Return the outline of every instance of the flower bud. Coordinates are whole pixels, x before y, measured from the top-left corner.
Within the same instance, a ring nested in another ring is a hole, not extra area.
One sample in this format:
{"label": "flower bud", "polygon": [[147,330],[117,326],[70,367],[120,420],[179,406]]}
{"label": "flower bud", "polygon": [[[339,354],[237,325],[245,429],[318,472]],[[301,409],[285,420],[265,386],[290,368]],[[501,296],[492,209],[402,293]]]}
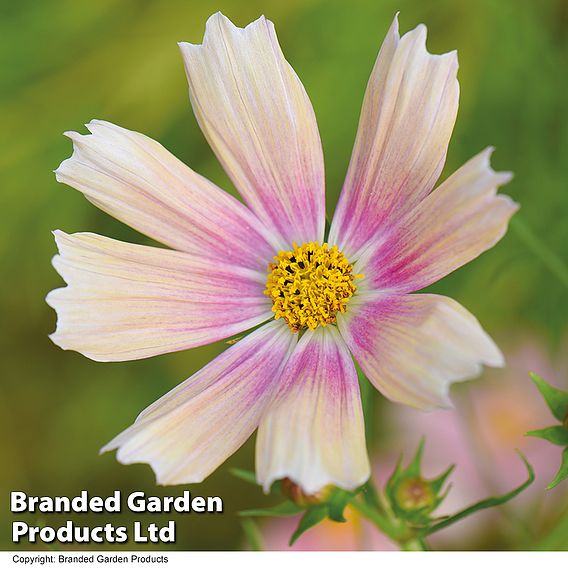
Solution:
{"label": "flower bud", "polygon": [[410,477],[400,481],[395,491],[395,498],[400,508],[409,511],[413,511],[425,508],[431,506],[436,501],[436,496],[433,491],[431,484],[427,481],[419,477]]}
{"label": "flower bud", "polygon": [[432,520],[431,515],[444,499],[447,492],[442,488],[453,469],[453,465],[435,479],[425,479],[421,472],[421,459],[423,451],[423,442],[421,442],[413,459],[404,469],[400,461],[388,482],[385,490],[394,514],[398,517],[413,525],[421,526],[428,525]]}

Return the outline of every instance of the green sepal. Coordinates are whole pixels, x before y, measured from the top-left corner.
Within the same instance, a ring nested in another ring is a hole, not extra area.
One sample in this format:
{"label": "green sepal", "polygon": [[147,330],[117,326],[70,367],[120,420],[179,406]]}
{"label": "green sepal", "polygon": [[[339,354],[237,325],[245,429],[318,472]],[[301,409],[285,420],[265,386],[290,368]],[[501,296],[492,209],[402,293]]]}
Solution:
{"label": "green sepal", "polygon": [[256,478],[256,474],[254,472],[238,468],[231,468],[230,473],[237,478],[249,483],[256,485],[259,485]]}
{"label": "green sepal", "polygon": [[568,478],[568,447],[566,447],[562,454],[562,459],[561,463],[560,468],[552,482],[547,486],[547,489],[552,489],[562,481]]}
{"label": "green sepal", "polygon": [[324,520],[328,515],[328,507],[325,505],[316,505],[308,508],[300,520],[299,525],[290,538],[289,545],[292,546],[301,535],[311,528]]}
{"label": "green sepal", "polygon": [[[256,478],[256,474],[251,471],[238,468],[231,468],[230,473],[239,479],[257,486],[259,485]],[[278,480],[273,483],[270,488],[269,493],[276,495],[281,495],[281,482]]]}
{"label": "green sepal", "polygon": [[501,505],[508,502],[519,494],[532,484],[535,478],[534,471],[531,465],[521,452],[518,449],[517,452],[524,463],[527,470],[528,476],[526,481],[508,493],[500,496],[487,498],[472,505],[455,514],[452,515],[428,527],[421,529],[418,534],[421,538],[445,528],[466,517],[478,511],[489,508]]}
{"label": "green sepal", "polygon": [[328,507],[328,515],[330,519],[336,522],[347,522],[343,514],[346,507],[356,494],[355,492],[350,492],[339,488],[335,488],[326,503]]}
{"label": "green sepal", "polygon": [[423,436],[420,441],[416,452],[413,459],[409,465],[406,470],[407,475],[417,476],[421,476],[421,465],[424,449],[425,442],[425,438]]}
{"label": "green sepal", "polygon": [[539,390],[555,418],[561,422],[564,422],[568,416],[568,392],[563,391],[552,386],[547,383],[535,373],[530,372],[529,375],[532,380]]}
{"label": "green sepal", "polygon": [[[451,464],[445,472],[442,473],[439,477],[434,479],[430,481],[430,485],[436,494],[439,494],[444,484],[455,468],[455,464]],[[443,495],[445,497],[449,489],[449,485]]]}
{"label": "green sepal", "polygon": [[525,434],[528,436],[541,438],[550,442],[551,443],[562,446],[568,446],[568,430],[561,426],[551,426],[551,427],[529,431]]}
{"label": "green sepal", "polygon": [[291,501],[286,501],[272,507],[266,508],[246,510],[238,512],[238,515],[244,517],[283,517],[296,515],[304,509]]}
{"label": "green sepal", "polygon": [[382,505],[380,501],[379,494],[371,478],[359,489],[366,503],[379,510],[382,509]]}

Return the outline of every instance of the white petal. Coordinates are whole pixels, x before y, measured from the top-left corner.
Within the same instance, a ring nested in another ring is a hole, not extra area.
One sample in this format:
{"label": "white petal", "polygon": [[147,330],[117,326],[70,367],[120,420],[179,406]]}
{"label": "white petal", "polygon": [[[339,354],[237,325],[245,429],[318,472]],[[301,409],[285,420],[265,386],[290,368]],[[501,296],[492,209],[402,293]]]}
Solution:
{"label": "white petal", "polygon": [[92,202],[106,212],[148,236],[175,249],[230,262],[235,265],[264,270],[280,245],[270,236],[267,230],[244,205],[186,166],[155,141],[141,134],[119,127],[107,122],[94,120],[87,125],[92,135],[81,135],[75,132],[66,133],[74,142],[73,155],[62,163],[56,171],[57,180],[78,189]]}
{"label": "white petal", "polygon": [[213,471],[245,442],[257,426],[261,415],[273,393],[273,388],[296,342],[296,337],[280,322],[274,321],[257,330],[228,349],[205,367],[142,412],[133,425],[119,435],[103,448],[102,452],[118,449],[117,458],[121,463],[149,463],[156,474],[157,483],[165,485],[200,482]]}
{"label": "white petal", "polygon": [[300,81],[282,54],[272,22],[262,17],[243,29],[236,27],[222,14],[216,13],[208,20],[203,45],[180,44],[188,79],[190,96],[194,111],[205,136],[245,201],[264,223],[279,234],[286,248],[294,242],[322,241],[325,219],[324,175],[322,150],[315,117],[310,101]]}
{"label": "white petal", "polygon": [[483,364],[496,367],[503,366],[503,355],[473,315],[458,303],[447,297],[428,294],[406,295],[385,295],[376,292],[364,294],[350,300],[347,313],[338,315],[338,327],[349,348],[369,380],[389,399],[423,409],[450,406],[449,389],[451,383],[471,378],[480,374]]}
{"label": "white petal", "polygon": [[509,219],[519,207],[507,195],[496,195],[498,187],[510,181],[512,175],[507,172],[495,172],[490,165],[491,147],[476,156],[459,169],[391,229],[386,237],[371,244],[362,255],[356,269],[364,273],[366,285],[370,288],[385,290],[394,290],[398,293],[419,290],[435,282],[473,259],[496,244],[506,233]]}
{"label": "white petal", "polygon": [[364,423],[357,376],[351,356],[334,325],[305,332],[282,374],[276,398],[267,411],[260,425],[257,440],[257,479],[267,491],[274,480],[288,478],[300,485],[305,493],[312,494],[330,484],[349,490],[360,486],[369,478],[370,470],[365,444]]}
{"label": "white petal", "polygon": [[347,176],[331,227],[329,242],[335,244],[352,259],[371,238],[376,238],[385,232],[388,227],[422,200],[432,189],[442,170],[458,107],[459,87],[456,77],[458,66],[456,52],[433,56],[425,49],[426,29],[422,24],[400,38],[396,16],[381,49],[367,87],[356,140]]}
{"label": "white petal", "polygon": [[176,251],[125,243],[93,234],[81,233],[69,235],[57,230],[55,235],[60,253],[54,259],[54,265],[67,283],[67,287],[53,290],[46,300],[58,313],[57,331],[50,338],[63,349],[73,349],[97,361],[120,361],[140,358],[194,347],[222,339],[254,327],[272,316],[270,302],[263,293],[264,275],[251,270]]}

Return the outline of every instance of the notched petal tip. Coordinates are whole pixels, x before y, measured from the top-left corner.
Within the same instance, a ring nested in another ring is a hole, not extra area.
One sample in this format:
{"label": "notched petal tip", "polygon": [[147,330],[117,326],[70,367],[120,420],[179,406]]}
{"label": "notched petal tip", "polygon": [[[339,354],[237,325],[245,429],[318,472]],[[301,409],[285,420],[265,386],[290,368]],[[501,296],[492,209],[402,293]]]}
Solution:
{"label": "notched petal tip", "polygon": [[[63,344],[65,343],[61,341],[60,336],[57,330],[55,330],[55,331],[48,335],[48,337],[52,342],[52,343],[58,347],[63,350],[68,350],[68,348]],[[53,308],[55,309],[55,307],[47,301],[46,297],[46,302]]]}
{"label": "notched petal tip", "polygon": [[58,248],[58,250],[61,250],[61,246],[64,240],[69,239],[71,239],[72,235],[67,233],[64,231],[60,229],[56,229],[51,231],[52,234],[54,238],[54,240]]}
{"label": "notched petal tip", "polygon": [[270,228],[273,235],[284,243],[317,241],[323,238],[325,214],[324,210],[323,155],[314,112],[304,87],[286,60],[278,43],[273,24],[263,16],[241,29],[221,14],[214,14],[207,22],[202,45],[195,45],[183,42],[179,44],[189,85],[189,96],[198,122],[210,145],[247,205]]}
{"label": "notched petal tip", "polygon": [[71,130],[63,132],[63,135],[68,138],[75,142],[79,140],[86,135],[80,134],[81,133],[74,131]]}
{"label": "notched petal tip", "polygon": [[417,36],[417,40],[415,40],[421,42],[419,43],[424,43],[424,48],[427,38],[428,31],[426,25],[422,23],[420,23],[413,29],[406,33],[411,34],[413,34]]}
{"label": "notched petal tip", "polygon": [[186,477],[180,478],[170,474],[154,460],[149,460],[142,458],[137,458],[134,456],[127,457],[122,454],[121,449],[122,443],[119,439],[123,434],[119,434],[99,450],[99,455],[111,452],[116,450],[116,461],[122,465],[147,464],[151,469],[154,474],[155,480],[155,485],[160,486],[167,486],[191,483],[199,483],[203,481],[205,477]]}
{"label": "notched petal tip", "polygon": [[514,173],[510,171],[503,171],[499,172],[495,172],[499,178],[498,183],[499,186],[505,185],[511,182],[514,178]]}
{"label": "notched petal tip", "polygon": [[113,438],[103,446],[101,447],[99,451],[99,455],[110,452],[116,450],[120,447],[120,443],[117,441],[120,435],[121,434],[118,435]]}
{"label": "notched petal tip", "polygon": [[[436,399],[430,402],[418,403],[414,402],[406,403],[410,407],[423,412],[428,413],[444,410],[451,411],[455,409],[455,405],[451,397],[450,391],[451,383],[449,383],[444,385],[443,390],[437,395]],[[476,378],[475,376],[470,378],[472,379]]]}
{"label": "notched petal tip", "polygon": [[480,161],[480,165],[488,170],[491,174],[495,176],[496,180],[496,185],[500,186],[504,185],[508,183],[512,180],[514,176],[513,172],[509,171],[495,171],[491,164],[491,160],[496,149],[495,146],[490,145],[483,150],[475,157],[473,159],[477,159]]}
{"label": "notched petal tip", "polygon": [[400,40],[399,27],[399,19],[400,11],[397,11],[394,16],[390,26],[385,37],[385,43],[390,36],[394,36],[395,42],[397,42]]}
{"label": "notched petal tip", "polygon": [[205,27],[205,31],[202,45],[206,47],[210,39],[214,39],[217,34],[223,35],[226,33],[238,33],[243,31],[247,28],[242,28],[236,25],[226,16],[222,12],[218,11],[210,16],[207,21]]}
{"label": "notched petal tip", "polygon": [[458,61],[458,54],[457,49],[450,50],[450,51],[437,54],[430,52],[427,46],[428,34],[428,29],[426,25],[422,23],[420,23],[413,29],[404,34],[401,39],[406,39],[405,41],[416,43],[416,47],[422,54],[434,59],[447,60],[456,67],[456,71],[459,66]]}
{"label": "notched petal tip", "polygon": [[183,54],[190,54],[192,49],[198,49],[210,47],[211,42],[216,42],[219,38],[229,34],[240,34],[251,33],[260,25],[266,25],[274,29],[274,24],[263,15],[260,16],[255,20],[242,27],[235,25],[232,20],[219,11],[210,16],[207,20],[205,26],[205,30],[202,43],[192,43],[184,41],[178,42],[178,46]]}
{"label": "notched petal tip", "polygon": [[[503,353],[489,334],[482,329],[480,324],[478,325],[485,335],[486,343],[486,348],[485,352],[480,360],[480,363],[488,367],[497,368],[501,368],[505,367],[506,361]],[[480,374],[484,371],[480,368]]]}
{"label": "notched petal tip", "polygon": [[107,121],[99,119],[91,119],[85,126],[94,136],[95,130],[99,128],[107,128],[117,130],[125,130]]}

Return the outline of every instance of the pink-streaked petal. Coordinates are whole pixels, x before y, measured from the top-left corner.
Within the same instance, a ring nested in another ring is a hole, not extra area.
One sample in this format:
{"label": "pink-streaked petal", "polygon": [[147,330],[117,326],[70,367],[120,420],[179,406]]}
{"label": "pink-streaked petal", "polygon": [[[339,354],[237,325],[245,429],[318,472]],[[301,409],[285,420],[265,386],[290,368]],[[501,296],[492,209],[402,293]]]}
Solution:
{"label": "pink-streaked petal", "polygon": [[496,244],[506,233],[508,222],[519,206],[507,196],[496,194],[498,187],[509,182],[512,176],[507,172],[496,172],[489,166],[492,148],[488,148],[473,158],[458,170],[392,229],[386,237],[369,246],[360,259],[357,269],[365,273],[367,287],[384,290],[394,290],[398,293],[420,290],[470,261]]}
{"label": "pink-streaked petal", "polygon": [[482,328],[476,318],[457,302],[447,297],[427,294],[409,295],[386,295],[376,292],[358,295],[350,300],[348,311],[338,316],[338,327],[349,348],[369,380],[389,399],[423,409],[451,406],[449,391],[451,383],[474,377],[481,372],[483,364],[494,367],[504,366],[503,356],[492,340]]}
{"label": "pink-streaked petal", "polygon": [[368,479],[370,472],[365,444],[364,425],[357,375],[350,355],[335,326],[329,326],[304,333],[282,374],[275,399],[260,424],[257,439],[257,479],[267,491],[274,480],[288,478],[302,487],[304,493],[313,494],[329,484],[348,489],[353,489],[361,485]]}
{"label": "pink-streaked petal", "polygon": [[261,416],[297,339],[282,322],[273,321],[255,331],[227,350],[198,372],[142,412],[133,424],[103,448],[102,452],[118,449],[117,458],[122,464],[149,463],[154,470],[158,483],[164,485],[201,482],[246,441],[258,425]]}
{"label": "pink-streaked petal", "polygon": [[197,119],[206,138],[230,177],[248,205],[264,223],[280,235],[286,249],[293,242],[322,241],[325,221],[324,173],[322,149],[315,117],[310,101],[299,79],[282,54],[272,22],[262,17],[243,29],[236,27],[222,14],[218,13],[208,18],[203,45],[180,43],[189,84],[190,99]]}
{"label": "pink-streaked petal", "polygon": [[426,28],[422,25],[400,38],[396,16],[382,46],[367,87],[354,148],[348,172],[331,227],[329,242],[338,245],[351,259],[371,239],[383,233],[388,227],[422,200],[432,189],[442,170],[458,107],[459,87],[456,77],[458,66],[456,51],[437,56],[428,53],[425,46]]}
{"label": "pink-streaked petal", "polygon": [[157,142],[143,135],[103,121],[93,120],[86,126],[92,134],[84,135],[74,132],[65,133],[73,142],[73,155],[63,162],[56,171],[57,180],[78,189],[93,203],[106,212],[148,236],[177,250],[199,254],[248,268],[264,268],[280,245],[269,235],[267,230],[244,205],[186,166]]}
{"label": "pink-streaked petal", "polygon": [[46,300],[58,313],[57,329],[51,338],[60,347],[77,351],[96,361],[120,361],[137,359],[194,347],[219,340],[254,327],[271,317],[271,302],[263,295],[264,275],[251,270],[176,251],[126,243],[89,233],[67,234],[56,230],[55,237],[60,253],[54,257],[54,266],[69,286],[51,291]]}

